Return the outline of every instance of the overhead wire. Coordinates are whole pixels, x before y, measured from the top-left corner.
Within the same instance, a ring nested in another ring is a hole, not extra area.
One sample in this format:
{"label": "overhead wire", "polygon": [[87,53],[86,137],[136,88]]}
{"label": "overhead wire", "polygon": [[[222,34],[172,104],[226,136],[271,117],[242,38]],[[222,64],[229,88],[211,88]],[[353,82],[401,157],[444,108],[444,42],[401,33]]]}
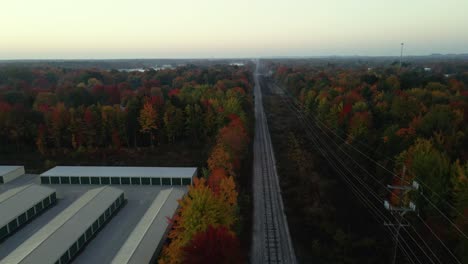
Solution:
{"label": "overhead wire", "polygon": [[[318,144],[315,138],[311,138],[317,146],[322,155],[327,159],[334,169],[345,181],[358,198],[361,198],[362,202],[371,210],[370,212],[377,218],[385,222],[390,222],[388,218],[381,213],[369,199],[367,199],[365,195],[344,175],[343,171],[338,168],[338,167],[333,165],[333,162],[329,160],[329,156],[323,151],[321,146],[318,146]],[[402,249],[409,259],[413,259],[409,255],[408,251],[403,248]],[[419,263],[421,263],[414,252],[412,250],[410,253],[416,258]],[[431,259],[422,248],[422,251],[428,258],[432,263],[434,263]],[[408,246],[408,249],[411,249],[405,240],[402,238],[403,243]],[[416,243],[418,242],[411,236],[411,239]],[[346,165],[340,162],[340,164],[347,168]],[[359,182],[364,186],[367,186],[363,182]],[[372,191],[366,188],[366,189],[372,193]],[[354,178],[356,176],[351,173]],[[403,247],[401,244],[399,247]]]}
{"label": "overhead wire", "polygon": [[[366,199],[364,195],[355,188],[358,188],[354,186],[353,191],[356,194],[360,193],[361,198],[368,206],[372,211],[370,211],[374,213],[379,211],[372,205],[372,203],[367,199]],[[405,231],[417,245],[423,254],[433,263],[434,263],[431,257],[427,255],[426,251],[423,248],[414,238],[409,232],[404,229]],[[343,172],[337,169],[329,159],[329,157],[322,151],[320,146],[318,146],[317,142],[322,142],[319,140],[316,142],[314,138],[314,143],[316,144],[318,149],[322,154],[323,156],[327,156],[328,158],[327,159],[332,166],[337,171],[341,172],[340,175],[343,179],[347,178],[342,176]],[[297,106],[290,102],[289,103],[290,110],[292,105],[296,106],[292,108],[296,113],[300,114],[303,119],[307,124],[307,120],[304,120],[301,109],[297,108]],[[424,245],[428,248],[432,255],[434,255],[438,262],[441,263],[440,259],[437,256],[424,240],[423,241]],[[378,199],[373,191],[369,191],[370,190],[366,188],[373,196]],[[341,165],[345,166],[340,159],[335,156]],[[413,228],[418,237],[421,238],[421,237],[417,231]],[[349,181],[347,181],[349,187],[353,184]],[[367,186],[364,183],[360,182],[363,186]],[[322,128],[321,130],[324,134],[325,133]],[[354,178],[356,176],[351,173]],[[374,181],[375,180],[380,183],[381,182],[377,181],[374,177]],[[359,168],[363,169],[360,165]],[[340,146],[337,145],[340,150]],[[335,144],[336,146],[336,142],[333,141]],[[310,126],[309,128],[311,130],[312,130]],[[347,156],[351,158],[348,154]],[[364,170],[369,174],[365,169]],[[384,218],[387,219],[388,221],[388,218]],[[349,169],[348,172],[350,172]],[[419,261],[417,258],[416,259]]]}
{"label": "overhead wire", "polygon": [[[351,144],[350,144],[343,138],[330,128],[318,118],[312,115],[307,115],[309,116],[319,123],[338,138],[342,140],[347,146],[349,146],[372,162],[378,166],[382,168],[388,172],[392,175],[409,184],[411,184],[410,182],[404,179],[387,168],[361,151]],[[456,230],[461,235],[466,239],[468,239],[468,235],[466,234],[445,214],[429,199],[421,193],[422,196],[435,208]],[[302,107],[297,101],[297,99],[292,96],[290,92],[275,84],[275,85],[285,93],[293,100],[293,103],[297,108],[302,109]],[[468,222],[468,219],[455,208],[449,204],[446,200],[442,199],[440,200],[442,201],[461,217]],[[429,190],[440,198],[441,198],[439,194],[433,190],[425,183],[419,178],[417,182]],[[323,129],[318,125],[317,127],[322,130],[325,135],[327,135],[327,133],[323,131]],[[396,161],[396,160],[390,157],[391,160]],[[337,146],[336,142],[332,141],[336,144]]]}

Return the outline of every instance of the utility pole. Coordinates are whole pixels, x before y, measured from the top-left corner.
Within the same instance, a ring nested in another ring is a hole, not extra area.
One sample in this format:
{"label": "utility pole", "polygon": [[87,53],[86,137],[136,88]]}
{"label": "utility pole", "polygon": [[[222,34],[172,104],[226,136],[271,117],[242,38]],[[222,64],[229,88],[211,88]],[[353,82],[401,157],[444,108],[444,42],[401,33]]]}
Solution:
{"label": "utility pole", "polygon": [[[406,213],[416,211],[416,206],[411,200],[406,207],[405,205],[404,196],[410,191],[419,189],[419,185],[417,182],[413,181],[412,185],[387,185],[388,188],[394,190],[399,190],[399,206],[394,206],[390,204],[387,200],[384,201],[384,205],[387,210],[389,210],[392,215],[395,215],[395,218],[397,218],[397,223],[391,223],[384,222],[384,226],[397,226],[395,238],[395,245],[393,259],[392,263],[395,264],[396,262],[398,247],[399,243],[400,229],[409,226],[409,223],[404,223],[404,217]],[[401,180],[401,184],[404,184],[405,175],[406,171],[406,166],[403,166],[403,170]]]}
{"label": "utility pole", "polygon": [[402,60],[403,50],[404,44],[402,41],[401,46],[400,60],[400,64],[399,67],[401,71],[402,64]]}

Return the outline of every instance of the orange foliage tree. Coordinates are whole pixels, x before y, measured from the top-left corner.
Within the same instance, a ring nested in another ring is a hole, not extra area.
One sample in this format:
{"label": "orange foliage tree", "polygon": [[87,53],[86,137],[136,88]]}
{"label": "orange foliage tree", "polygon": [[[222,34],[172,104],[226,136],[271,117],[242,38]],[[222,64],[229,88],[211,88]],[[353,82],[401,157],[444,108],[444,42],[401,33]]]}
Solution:
{"label": "orange foliage tree", "polygon": [[218,142],[227,146],[231,149],[234,155],[241,155],[243,151],[245,151],[246,147],[248,144],[249,140],[247,132],[243,122],[239,117],[235,115],[230,115],[231,120],[230,123],[226,126],[220,129],[218,137]]}
{"label": "orange foliage tree", "polygon": [[220,189],[220,187],[219,189],[221,183],[227,176],[226,170],[223,168],[216,168],[212,170],[211,173],[208,178],[208,182],[207,180],[208,185],[212,190],[215,194],[219,193]]}
{"label": "orange foliage tree", "polygon": [[233,168],[231,160],[231,155],[226,150],[225,146],[224,146],[220,144],[216,144],[216,145],[213,149],[209,158],[207,162],[208,164],[208,168],[211,172],[212,171],[218,168],[223,168],[228,174],[232,175],[234,172],[233,173]]}

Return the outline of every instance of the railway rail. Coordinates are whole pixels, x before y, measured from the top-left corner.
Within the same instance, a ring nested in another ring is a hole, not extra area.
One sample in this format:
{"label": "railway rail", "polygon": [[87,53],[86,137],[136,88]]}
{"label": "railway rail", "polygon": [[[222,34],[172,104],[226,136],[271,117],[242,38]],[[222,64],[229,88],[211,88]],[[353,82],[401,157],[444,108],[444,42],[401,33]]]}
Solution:
{"label": "railway rail", "polygon": [[255,116],[256,120],[255,125],[254,150],[254,169],[253,192],[254,204],[253,237],[251,259],[251,263],[297,263],[289,232],[286,215],[285,216],[278,175],[276,169],[276,164],[270,135],[266,116],[263,108],[261,87],[262,83],[260,80],[262,78],[259,72],[261,65],[257,62],[257,68],[254,75],[255,81],[254,96],[255,94]]}

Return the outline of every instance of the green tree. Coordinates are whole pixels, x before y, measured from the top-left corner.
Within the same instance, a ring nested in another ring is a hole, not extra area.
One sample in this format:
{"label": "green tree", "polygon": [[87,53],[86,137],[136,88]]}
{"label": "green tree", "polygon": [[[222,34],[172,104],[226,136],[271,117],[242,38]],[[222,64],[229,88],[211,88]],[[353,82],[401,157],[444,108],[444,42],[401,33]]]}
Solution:
{"label": "green tree", "polygon": [[137,136],[139,129],[139,117],[141,106],[142,108],[141,103],[137,98],[133,97],[131,97],[128,101],[126,106],[127,120],[127,125],[126,123],[128,134],[127,141],[129,142],[133,142],[133,146],[137,148]]}
{"label": "green tree", "polygon": [[[446,154],[442,153],[434,147],[431,140],[421,139],[417,139],[415,143],[407,150],[401,153],[397,158],[400,169],[403,164],[406,164],[408,180],[422,180],[432,191],[425,194],[438,208],[445,208],[446,204],[442,202],[448,199],[450,194],[451,167],[450,162]],[[429,205],[416,193],[418,204],[423,211],[430,213],[435,209]]]}
{"label": "green tree", "polygon": [[[462,165],[458,159],[452,166],[452,176],[453,194],[455,209],[452,213],[455,220],[455,223],[461,231],[462,230],[466,235],[468,232],[468,166],[468,162]],[[455,250],[460,259],[463,263],[468,263],[468,240],[460,236],[459,232],[453,231],[455,238],[458,242]]]}
{"label": "green tree", "polygon": [[194,142],[198,142],[202,134],[203,122],[203,113],[201,107],[197,104],[193,104],[195,105],[187,105],[185,108],[185,114],[186,118],[185,125],[185,134]]}
{"label": "green tree", "polygon": [[176,137],[180,135],[183,131],[184,125],[184,118],[183,111],[170,103],[169,102],[166,106],[165,112],[163,118],[166,134],[170,142],[175,142]]}

